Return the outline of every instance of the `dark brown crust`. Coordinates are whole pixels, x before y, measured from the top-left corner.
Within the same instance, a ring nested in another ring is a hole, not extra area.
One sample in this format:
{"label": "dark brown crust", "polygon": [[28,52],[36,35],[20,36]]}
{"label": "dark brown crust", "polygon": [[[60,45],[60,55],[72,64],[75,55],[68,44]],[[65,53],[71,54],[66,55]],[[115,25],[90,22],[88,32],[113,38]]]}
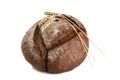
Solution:
{"label": "dark brown crust", "polygon": [[[86,57],[86,53],[84,49],[83,48],[83,47],[79,40],[77,36],[76,37],[63,44],[60,46],[53,49],[49,51],[48,52],[48,72],[55,73],[63,72],[71,70],[78,66],[85,58]],[[84,37],[82,36],[81,36],[82,38]]]}
{"label": "dark brown crust", "polygon": [[[53,73],[58,73],[68,71],[73,69],[79,65],[83,62],[87,54],[84,49],[79,39],[78,40],[78,36],[75,37],[71,39],[65,43],[49,51],[48,52],[48,72]],[[71,17],[73,16],[66,16],[69,18],[73,21],[74,21],[75,25],[76,23],[77,25],[81,30],[81,27],[83,31],[87,34],[86,30],[82,24],[82,23],[77,20],[78,19]],[[89,45],[88,38],[83,35],[82,32],[81,32],[78,30],[81,37],[86,44],[88,48]]]}
{"label": "dark brown crust", "polygon": [[42,71],[45,71],[46,70],[45,63],[44,59],[41,52],[36,45],[35,46],[34,39],[33,40],[36,29],[38,23],[35,23],[29,30],[24,37],[22,43],[22,51],[24,56],[27,61],[33,65],[33,66]]}
{"label": "dark brown crust", "polygon": [[58,46],[64,43],[73,38],[76,34],[72,28],[70,27],[68,23],[67,23],[62,19],[60,19],[58,18],[59,21],[53,21],[50,25],[49,24],[43,32],[42,31],[42,36],[47,49],[49,50]]}
{"label": "dark brown crust", "polygon": [[34,41],[35,47],[39,50],[40,54],[39,54],[44,61],[46,69],[47,72],[47,62],[46,64],[47,60],[48,59],[46,59],[48,55],[47,54],[47,50],[45,45],[43,41],[42,34],[41,30],[40,29],[41,27],[37,25],[35,30],[33,39]]}
{"label": "dark brown crust", "polygon": [[[68,71],[73,69],[82,63],[85,58],[87,54],[84,49],[82,44],[75,32],[69,24],[62,19],[61,18],[57,18],[42,31],[41,31],[42,22],[40,21],[39,21],[32,26],[26,34],[23,39],[22,44],[22,51],[24,56],[26,60],[30,63],[36,68],[42,71],[46,71],[52,73],[58,73]],[[73,22],[82,30],[87,34],[86,30],[81,22],[79,21],[75,18],[71,16],[65,15],[65,16]],[[88,38],[85,37],[85,35],[83,35],[81,31],[80,31],[76,28],[83,40],[87,46],[88,47],[89,45]],[[41,25],[37,25],[40,24],[41,24]]]}

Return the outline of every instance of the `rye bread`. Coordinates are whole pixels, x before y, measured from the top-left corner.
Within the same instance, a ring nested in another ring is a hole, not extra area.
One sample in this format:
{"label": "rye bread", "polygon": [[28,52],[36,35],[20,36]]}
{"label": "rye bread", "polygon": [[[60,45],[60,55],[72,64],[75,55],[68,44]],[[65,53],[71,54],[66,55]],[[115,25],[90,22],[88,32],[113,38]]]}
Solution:
{"label": "rye bread", "polygon": [[[63,20],[62,18],[58,17],[54,17],[49,25],[45,25],[45,28],[43,29],[41,29],[42,25],[46,24],[44,22],[43,24],[41,20],[35,23],[27,32],[24,37],[22,41],[22,51],[24,56],[26,60],[36,68],[41,71],[43,71],[53,73],[59,73],[68,71],[73,69],[79,65],[83,62],[87,54],[83,47],[81,42],[78,37],[78,36],[68,23]],[[67,15],[64,15],[72,21],[87,35],[87,32],[85,28],[81,22],[75,18],[71,16]],[[89,46],[89,42],[87,37],[80,31],[76,27],[76,29],[79,33],[79,34],[87,46],[87,47]]]}

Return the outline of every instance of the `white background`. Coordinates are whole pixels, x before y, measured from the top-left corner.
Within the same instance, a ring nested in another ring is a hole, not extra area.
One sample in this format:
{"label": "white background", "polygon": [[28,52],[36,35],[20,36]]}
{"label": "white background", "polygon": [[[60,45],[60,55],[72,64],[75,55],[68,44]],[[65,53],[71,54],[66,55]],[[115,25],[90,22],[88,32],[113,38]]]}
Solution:
{"label": "white background", "polygon": [[[120,4],[119,0],[0,0],[0,80],[53,80],[120,80],[120,35]],[[43,13],[45,11],[49,11],[62,13],[71,15],[77,18],[83,23],[87,30],[89,36],[100,49],[104,52],[105,56],[105,58],[90,42],[90,49],[91,53],[87,53],[93,55],[95,59],[95,62],[92,57],[90,57],[92,65],[90,63],[88,58],[86,58],[84,62],[78,67],[71,71],[65,73],[59,74],[49,74],[41,72],[35,71],[32,67],[24,58],[21,51],[21,42],[24,35],[29,28],[37,21],[44,17],[45,17]]]}

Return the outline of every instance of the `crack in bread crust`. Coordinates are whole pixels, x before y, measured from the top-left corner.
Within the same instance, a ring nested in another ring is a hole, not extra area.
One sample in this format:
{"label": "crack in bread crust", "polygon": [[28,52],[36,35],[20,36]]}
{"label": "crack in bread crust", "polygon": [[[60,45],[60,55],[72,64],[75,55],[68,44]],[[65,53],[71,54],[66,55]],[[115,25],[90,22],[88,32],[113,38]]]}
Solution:
{"label": "crack in bread crust", "polygon": [[[54,18],[58,20],[56,21],[57,20],[53,21],[52,22],[52,23],[48,25],[47,26],[42,32],[42,34],[43,40],[45,44],[47,49],[49,50],[56,47],[61,45],[62,44],[63,44],[69,40],[75,37],[76,35],[75,31],[71,28],[69,24],[67,23],[62,19],[58,17],[56,17]],[[76,30],[79,32],[79,31],[77,28]]]}

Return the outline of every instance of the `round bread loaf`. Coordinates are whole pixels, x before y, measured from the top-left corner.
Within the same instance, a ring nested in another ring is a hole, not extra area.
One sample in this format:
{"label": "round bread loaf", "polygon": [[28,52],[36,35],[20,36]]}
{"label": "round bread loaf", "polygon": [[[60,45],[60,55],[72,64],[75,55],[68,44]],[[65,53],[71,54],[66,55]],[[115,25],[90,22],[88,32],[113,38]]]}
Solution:
{"label": "round bread loaf", "polygon": [[[88,39],[83,33],[83,32],[87,35],[86,29],[85,28],[81,22],[75,18],[71,16],[63,14],[60,15],[64,15],[62,16],[66,17],[64,18],[59,15],[49,15],[43,19],[42,19],[34,24],[27,32],[24,37],[22,41],[22,45],[21,46],[23,54],[26,60],[36,68],[41,71],[52,73],[59,73],[68,71],[73,69],[79,65],[83,62],[87,54],[88,50],[86,51],[83,45],[81,39],[80,41],[79,37],[80,36],[88,48],[89,43]],[[71,27],[70,23],[71,24],[72,24],[75,30]],[[76,30],[79,34],[80,35],[78,36],[75,31]],[[76,25],[77,27],[74,26],[73,23]],[[68,20],[68,21],[64,19],[67,18]],[[74,22],[72,23],[70,22]]]}

